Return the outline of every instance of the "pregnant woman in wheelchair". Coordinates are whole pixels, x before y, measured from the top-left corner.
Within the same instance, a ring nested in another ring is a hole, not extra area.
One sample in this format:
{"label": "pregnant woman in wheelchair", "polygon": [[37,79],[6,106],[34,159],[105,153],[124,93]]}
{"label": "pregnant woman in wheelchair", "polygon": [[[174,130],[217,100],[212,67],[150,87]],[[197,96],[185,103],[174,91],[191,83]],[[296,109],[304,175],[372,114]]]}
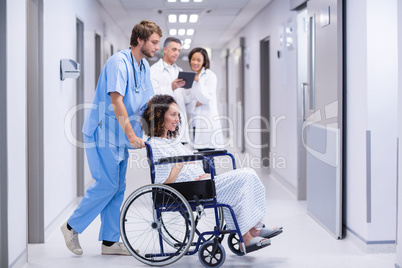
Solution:
{"label": "pregnant woman in wheelchair", "polygon": [[[266,228],[263,223],[265,215],[265,189],[254,170],[247,168],[243,168],[234,170],[215,176],[216,194],[218,202],[230,205],[233,209],[243,237],[243,240],[246,246],[253,245],[261,248],[270,245],[270,238],[282,232],[282,228]],[[170,95],[156,95],[149,100],[148,105],[142,116],[142,122],[144,131],[150,138],[148,142],[152,147],[154,162],[160,158],[167,157],[194,154],[188,149],[174,138],[179,135],[180,119],[180,111],[176,102]],[[156,166],[155,171],[155,183],[165,183],[181,182],[205,179],[210,178],[210,174],[204,173],[201,161],[187,163],[183,162],[174,164],[160,165]],[[228,229],[236,229],[230,213],[224,208],[224,214],[226,223]]]}

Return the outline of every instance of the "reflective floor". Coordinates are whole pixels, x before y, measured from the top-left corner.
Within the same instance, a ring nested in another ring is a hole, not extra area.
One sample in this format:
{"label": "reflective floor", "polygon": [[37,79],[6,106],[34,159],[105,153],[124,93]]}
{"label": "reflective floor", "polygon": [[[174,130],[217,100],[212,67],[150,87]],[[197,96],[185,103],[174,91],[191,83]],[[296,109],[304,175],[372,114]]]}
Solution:
{"label": "reflective floor", "polygon": [[[287,190],[273,177],[264,170],[257,170],[266,188],[267,207],[266,222],[267,226],[283,226],[284,232],[279,236],[272,238],[271,246],[244,256],[236,256],[228,249],[226,237],[222,243],[226,251],[226,259],[223,267],[275,267],[298,268],[331,267],[335,268],[344,267],[379,268],[394,267],[395,254],[389,253],[366,253],[349,238],[341,240],[336,240],[307,214],[305,202],[295,200]],[[41,267],[72,267],[76,268],[107,267],[148,267],[130,256],[105,256],[100,254],[101,244],[97,240],[100,223],[99,217],[80,236],[80,242],[84,252],[83,256],[75,256],[66,248],[62,235],[58,227],[49,227],[49,236],[45,244],[30,244],[28,248],[28,264],[24,266],[28,268]],[[132,153],[127,176],[127,195],[140,186],[150,182],[149,173],[144,160],[145,151]],[[168,267],[202,267],[197,255],[186,256]],[[52,226],[60,226],[72,212],[72,208],[62,215]]]}

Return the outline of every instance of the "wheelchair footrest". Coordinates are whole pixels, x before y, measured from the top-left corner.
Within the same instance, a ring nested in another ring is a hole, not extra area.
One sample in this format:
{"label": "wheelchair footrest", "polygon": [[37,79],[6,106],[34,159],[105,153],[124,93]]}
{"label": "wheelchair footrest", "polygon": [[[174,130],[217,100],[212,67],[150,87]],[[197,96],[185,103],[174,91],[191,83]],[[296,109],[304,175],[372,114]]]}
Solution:
{"label": "wheelchair footrest", "polygon": [[269,243],[267,244],[258,246],[257,244],[247,246],[246,248],[246,252],[247,254],[253,252],[271,245],[271,243]]}

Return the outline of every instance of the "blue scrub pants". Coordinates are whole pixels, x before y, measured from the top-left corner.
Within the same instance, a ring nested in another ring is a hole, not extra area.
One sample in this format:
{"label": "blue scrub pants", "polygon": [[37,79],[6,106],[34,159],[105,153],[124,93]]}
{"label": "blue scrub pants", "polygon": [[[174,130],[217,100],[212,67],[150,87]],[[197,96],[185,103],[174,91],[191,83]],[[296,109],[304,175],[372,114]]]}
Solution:
{"label": "blue scrub pants", "polygon": [[86,146],[87,159],[92,176],[95,181],[87,190],[82,200],[72,215],[68,220],[68,224],[78,233],[82,233],[95,218],[100,214],[101,216],[101,226],[99,236],[99,241],[104,240],[114,242],[118,242],[120,237],[119,224],[120,209],[124,198],[124,192],[126,188],[126,178],[127,165],[129,154],[127,148],[118,147],[102,140],[98,140],[98,130],[96,130],[93,137],[84,135],[84,139]]}

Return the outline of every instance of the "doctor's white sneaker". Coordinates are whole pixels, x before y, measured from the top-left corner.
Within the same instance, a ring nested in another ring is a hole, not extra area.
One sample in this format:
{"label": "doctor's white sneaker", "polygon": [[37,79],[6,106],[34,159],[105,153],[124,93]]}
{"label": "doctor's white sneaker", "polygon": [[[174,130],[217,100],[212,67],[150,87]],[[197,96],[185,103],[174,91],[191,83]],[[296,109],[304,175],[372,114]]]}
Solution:
{"label": "doctor's white sneaker", "polygon": [[79,243],[78,236],[78,234],[74,229],[68,230],[67,226],[67,222],[61,226],[61,230],[64,237],[67,248],[72,252],[77,255],[82,255],[83,253],[82,249]]}
{"label": "doctor's white sneaker", "polygon": [[101,251],[103,255],[120,255],[131,256],[131,254],[127,249],[123,242],[117,242],[110,246],[108,246],[102,245]]}

